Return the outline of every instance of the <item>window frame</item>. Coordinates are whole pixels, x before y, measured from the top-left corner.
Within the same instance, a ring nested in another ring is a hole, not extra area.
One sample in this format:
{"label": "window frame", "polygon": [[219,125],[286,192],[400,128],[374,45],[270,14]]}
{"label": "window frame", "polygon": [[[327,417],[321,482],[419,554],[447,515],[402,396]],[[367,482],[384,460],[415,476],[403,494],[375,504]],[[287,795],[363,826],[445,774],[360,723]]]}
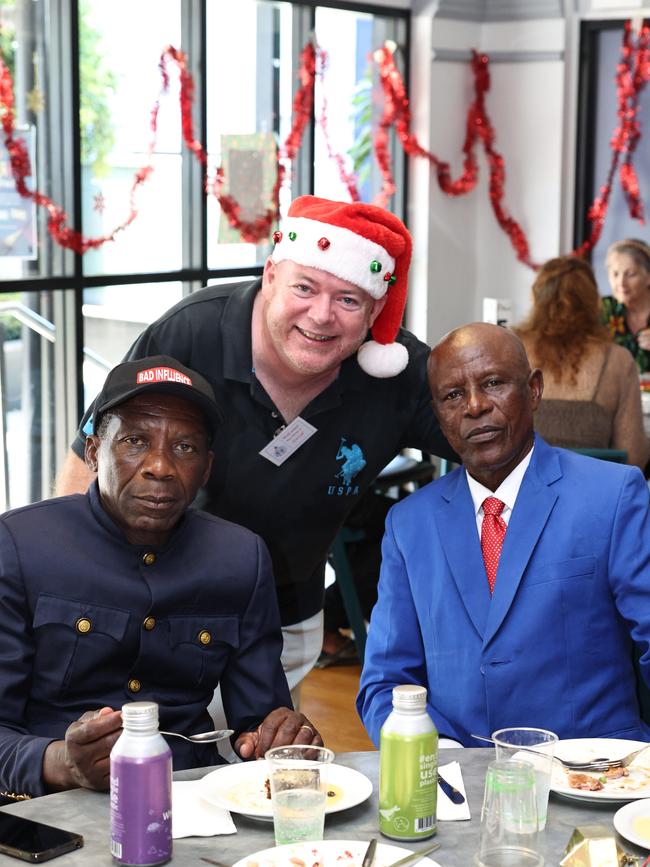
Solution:
{"label": "window frame", "polygon": [[[591,234],[591,222],[588,218],[588,211],[604,179],[596,176],[597,144],[593,132],[596,127],[598,111],[600,107],[599,76],[601,62],[600,39],[606,31],[618,31],[622,36],[625,23],[629,16],[623,18],[587,19],[581,21],[579,41],[579,60],[575,170],[575,187],[573,221],[573,248],[578,249]],[[643,15],[644,24],[650,24],[649,15]],[[646,133],[647,120],[640,115]],[[593,250],[588,253],[588,260],[593,261]],[[614,180],[614,190],[619,182],[617,174]],[[610,210],[608,218],[612,218]]]}
{"label": "window frame", "polygon": [[[201,167],[184,146],[182,152],[182,243],[184,267],[177,270],[85,275],[82,256],[61,248],[50,239],[45,228],[43,209],[39,209],[39,228],[42,239],[39,268],[44,255],[50,275],[36,274],[0,282],[0,297],[11,292],[52,293],[52,302],[58,313],[62,339],[56,341],[56,384],[54,443],[58,469],[84,410],[83,378],[84,338],[83,304],[85,289],[112,286],[181,282],[184,296],[215,280],[253,278],[262,274],[262,266],[208,268],[208,237],[207,198],[204,194]],[[72,227],[82,226],[82,181],[80,125],[79,0],[49,0],[49,12],[42,38],[47,48],[49,68],[58,72],[49,76],[46,125],[52,198],[65,209]],[[181,33],[195,85],[194,117],[196,135],[207,150],[207,96],[202,75],[208,56],[207,20],[207,0],[181,0]],[[406,35],[403,50],[405,80],[408,86],[410,27],[410,10],[390,6],[333,0],[284,0],[294,6],[295,23],[292,50],[293,64],[314,27],[317,7],[339,9],[403,21]],[[314,153],[315,123],[313,117],[303,136],[303,146],[293,166],[294,194],[312,193],[314,186]],[[407,195],[407,159],[401,150],[393,145],[398,192],[393,200],[398,214],[405,218]],[[271,5],[275,0],[258,0]],[[294,81],[294,94],[300,82]]]}

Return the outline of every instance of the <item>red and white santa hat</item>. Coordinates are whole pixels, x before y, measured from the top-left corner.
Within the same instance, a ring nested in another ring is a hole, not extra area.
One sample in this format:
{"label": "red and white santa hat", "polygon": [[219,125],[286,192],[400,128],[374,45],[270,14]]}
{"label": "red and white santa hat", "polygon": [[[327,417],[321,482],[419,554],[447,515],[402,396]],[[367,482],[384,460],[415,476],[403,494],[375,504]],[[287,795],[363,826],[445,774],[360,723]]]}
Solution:
{"label": "red and white santa hat", "polygon": [[385,378],[395,376],[407,367],[408,351],[396,339],[403,317],[406,300],[408,271],[412,250],[411,236],[401,220],[385,209],[365,203],[343,203],[310,196],[303,196],[293,200],[281,230],[273,234],[275,245],[271,258],[276,263],[287,259],[302,265],[323,270],[364,290],[374,299],[387,298],[386,303],[371,328],[372,338],[361,346],[357,354],[358,363],[365,372],[372,376]]}

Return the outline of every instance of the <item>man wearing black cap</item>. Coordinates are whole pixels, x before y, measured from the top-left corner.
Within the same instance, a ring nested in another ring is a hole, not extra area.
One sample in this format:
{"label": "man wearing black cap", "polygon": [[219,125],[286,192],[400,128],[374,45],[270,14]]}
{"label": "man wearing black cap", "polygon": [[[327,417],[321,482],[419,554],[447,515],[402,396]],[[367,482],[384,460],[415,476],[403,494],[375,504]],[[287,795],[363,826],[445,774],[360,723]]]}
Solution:
{"label": "man wearing black cap", "polygon": [[[209,474],[213,457],[211,443],[222,419],[210,385],[200,375],[164,355],[118,365],[109,375],[97,400],[92,432],[86,440],[86,461],[98,478],[86,493],[40,502],[0,517],[0,576],[4,590],[0,598],[0,791],[33,795],[72,787],[108,788],[108,753],[121,731],[120,706],[134,700],[153,700],[159,704],[161,729],[189,734],[213,728],[207,709],[216,685],[220,683],[229,726],[235,730],[235,748],[244,759],[261,755],[272,744],[322,742],[319,735],[302,714],[294,712],[280,661],[282,641],[270,559],[261,539],[242,527],[188,507]],[[171,738],[175,769],[212,764],[218,761],[215,745],[199,745]]]}

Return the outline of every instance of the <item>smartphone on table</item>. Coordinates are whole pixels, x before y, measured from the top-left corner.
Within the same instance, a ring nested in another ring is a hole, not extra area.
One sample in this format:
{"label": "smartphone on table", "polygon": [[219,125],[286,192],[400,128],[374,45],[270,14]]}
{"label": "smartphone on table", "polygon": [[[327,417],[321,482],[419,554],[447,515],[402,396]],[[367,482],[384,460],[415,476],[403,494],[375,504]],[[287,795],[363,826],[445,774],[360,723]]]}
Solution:
{"label": "smartphone on table", "polygon": [[81,835],[5,812],[0,810],[0,853],[33,863],[40,863],[79,848],[83,846],[83,839]]}

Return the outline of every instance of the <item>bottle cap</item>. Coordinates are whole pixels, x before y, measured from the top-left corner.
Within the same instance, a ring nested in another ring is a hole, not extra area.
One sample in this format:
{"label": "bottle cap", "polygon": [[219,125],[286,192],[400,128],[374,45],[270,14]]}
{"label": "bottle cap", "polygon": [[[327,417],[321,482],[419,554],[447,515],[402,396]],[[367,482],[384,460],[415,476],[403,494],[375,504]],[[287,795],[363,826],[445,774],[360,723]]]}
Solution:
{"label": "bottle cap", "polygon": [[425,687],[418,685],[401,685],[393,688],[392,696],[394,707],[401,710],[424,710],[426,707],[427,691]]}
{"label": "bottle cap", "polygon": [[158,704],[154,702],[148,702],[143,701],[129,703],[122,706],[122,719],[124,728],[131,731],[140,731],[150,729],[157,729],[158,725]]}

